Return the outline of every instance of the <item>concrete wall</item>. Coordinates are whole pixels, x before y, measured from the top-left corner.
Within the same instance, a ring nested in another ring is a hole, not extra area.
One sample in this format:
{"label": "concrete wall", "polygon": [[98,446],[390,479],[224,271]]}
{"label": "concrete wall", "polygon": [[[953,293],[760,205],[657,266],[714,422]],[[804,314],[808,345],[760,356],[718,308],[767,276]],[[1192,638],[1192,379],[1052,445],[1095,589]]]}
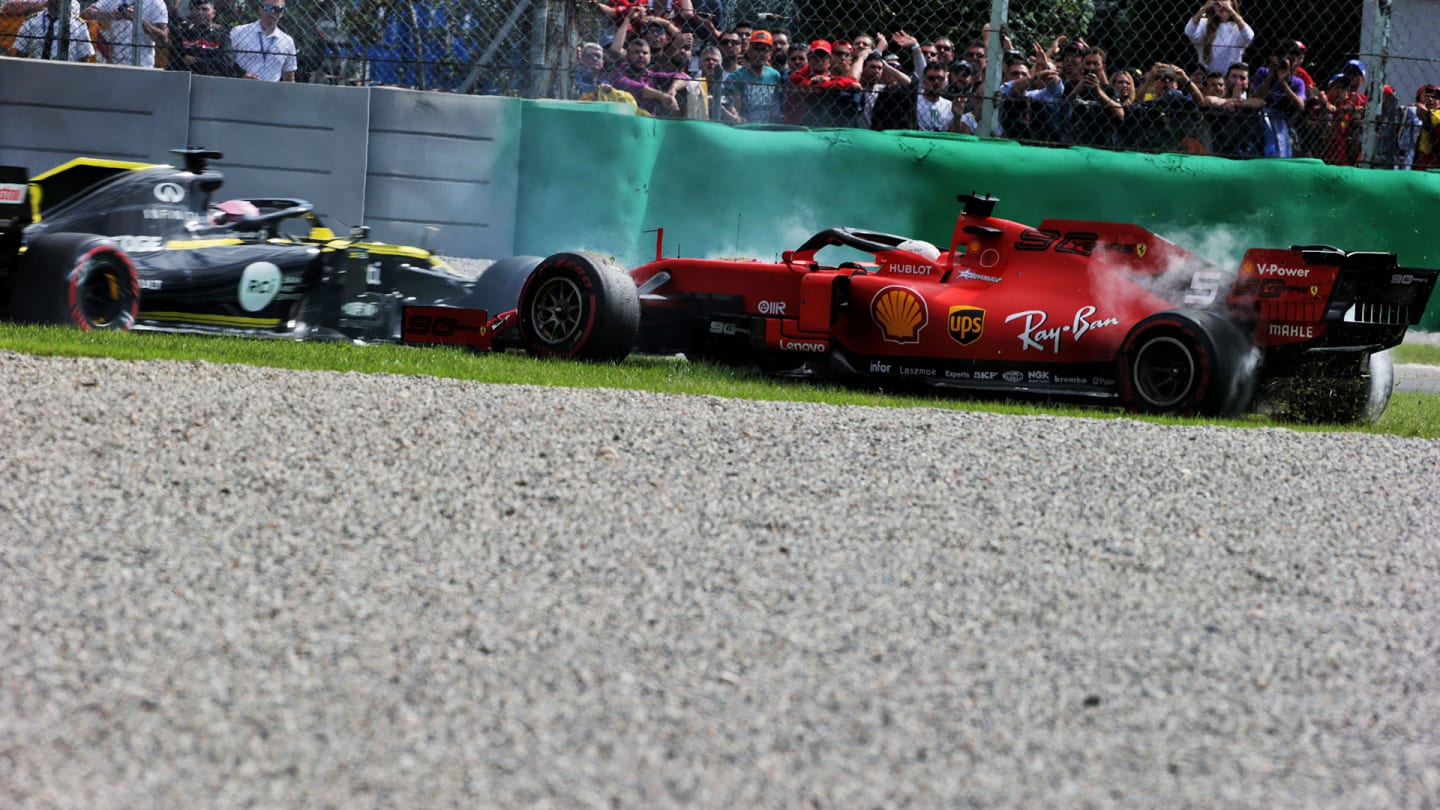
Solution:
{"label": "concrete wall", "polygon": [[[948,242],[958,192],[990,192],[1003,199],[997,215],[1027,223],[1050,217],[1135,222],[1223,264],[1237,263],[1243,247],[1327,243],[1349,250],[1394,251],[1406,266],[1440,267],[1440,242],[1433,238],[1433,212],[1440,209],[1440,172],[1396,172],[1329,166],[1314,160],[1233,161],[1220,158],[1023,147],[1008,141],[945,134],[795,129],[775,132],[617,114],[615,105],[536,101],[398,90],[260,83],[145,70],[0,59],[0,163],[17,163],[37,172],[81,154],[168,163],[168,149],[187,144],[221,150],[229,182],[223,195],[307,197],[337,225],[370,224],[377,240],[429,246],[446,254],[482,258],[589,248],[632,263],[654,256],[653,228],[666,228],[666,255],[772,257],[825,226],[850,225]],[[1440,329],[1439,297],[1426,316],[1426,329]]]}
{"label": "concrete wall", "polygon": [[401,90],[262,83],[155,70],[0,58],[0,163],[25,166],[33,175],[80,155],[173,164],[170,149],[191,145],[220,150],[227,183],[222,196],[289,196],[309,199],[334,228],[367,223],[378,240],[427,246],[455,256],[500,256],[512,253],[518,158],[518,100],[469,97]]}

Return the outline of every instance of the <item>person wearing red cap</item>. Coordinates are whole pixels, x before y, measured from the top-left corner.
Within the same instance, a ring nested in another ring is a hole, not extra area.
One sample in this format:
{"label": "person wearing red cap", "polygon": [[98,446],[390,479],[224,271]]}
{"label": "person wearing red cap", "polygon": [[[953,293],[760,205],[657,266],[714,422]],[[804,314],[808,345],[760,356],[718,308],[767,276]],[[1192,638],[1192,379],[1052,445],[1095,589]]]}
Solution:
{"label": "person wearing red cap", "polygon": [[816,40],[811,42],[806,66],[790,73],[788,90],[782,105],[785,123],[801,125],[835,125],[840,122],[831,120],[838,111],[832,108],[844,105],[843,95],[859,89],[858,81],[847,75],[843,76],[832,74],[832,46],[827,40]]}

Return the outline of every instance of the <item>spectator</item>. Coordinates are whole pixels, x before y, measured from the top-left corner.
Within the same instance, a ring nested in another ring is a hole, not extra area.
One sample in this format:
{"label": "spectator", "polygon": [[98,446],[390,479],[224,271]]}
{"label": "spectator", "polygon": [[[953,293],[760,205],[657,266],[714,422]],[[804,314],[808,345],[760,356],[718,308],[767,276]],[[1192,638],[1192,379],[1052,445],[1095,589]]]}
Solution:
{"label": "spectator", "polygon": [[1236,0],[1207,0],[1185,26],[1184,32],[1195,46],[1201,68],[1208,72],[1223,73],[1230,64],[1243,61],[1245,51],[1254,40],[1254,31],[1244,20],[1239,13]]}
{"label": "spectator", "polygon": [[859,83],[853,77],[836,75],[831,72],[832,58],[830,42],[823,40],[811,42],[806,65],[790,74],[788,81],[788,92],[783,100],[782,111],[786,123],[814,126],[853,126],[859,118]]}
{"label": "spectator", "polygon": [[[853,53],[851,59],[852,68],[849,75],[859,80],[867,59],[873,53],[883,52],[887,44],[883,34],[872,37],[867,34],[860,34],[853,39]],[[878,50],[876,46],[877,39],[880,44]]]}
{"label": "spectator", "polygon": [[59,60],[68,43],[68,60],[74,62],[88,61],[95,55],[88,28],[76,12],[79,3],[73,4],[68,25],[60,25],[61,0],[46,0],[41,12],[31,15],[21,23],[14,40],[14,49],[18,56],[48,60]]}
{"label": "spectator", "polygon": [[1083,40],[1077,40],[1065,41],[1058,50],[1059,54],[1056,58],[1062,79],[1071,90],[1079,83],[1083,75],[1083,60],[1089,49]]}
{"label": "spectator", "polygon": [[156,49],[168,47],[168,10],[163,0],[141,0],[141,31],[134,30],[135,0],[100,0],[81,11],[81,19],[102,21],[107,23],[103,37],[108,46],[109,54],[106,60],[113,64],[129,65],[133,63],[150,68],[155,67]]}
{"label": "spectator", "polygon": [[598,42],[584,42],[578,54],[578,62],[572,72],[572,97],[577,99],[587,94],[594,94],[603,80],[605,69],[605,52]]}
{"label": "spectator", "polygon": [[1303,65],[1307,50],[1306,44],[1297,40],[1286,40],[1282,45],[1282,50],[1290,59],[1294,75],[1301,79],[1305,85],[1307,98],[1316,89],[1316,83]]}
{"label": "spectator", "polygon": [[967,46],[963,54],[964,60],[970,64],[974,70],[978,82],[982,83],[988,65],[987,54],[987,44],[982,40],[974,40]]}
{"label": "spectator", "polygon": [[681,117],[683,113],[677,94],[688,82],[688,75],[651,70],[651,45],[646,39],[631,39],[626,43],[624,60],[618,64],[611,77],[611,85],[634,96],[640,108],[648,114],[663,117]]}
{"label": "spectator", "polygon": [[735,31],[724,33],[719,39],[722,56],[722,67],[727,76],[732,72],[741,68],[741,59],[745,51],[744,44],[747,40],[742,39],[740,34]]}
{"label": "spectator", "polygon": [[193,0],[190,4],[190,19],[177,22],[175,29],[171,34],[170,55],[166,65],[168,69],[186,71],[201,75],[235,77],[237,73],[233,56],[230,52],[229,31],[215,22],[215,10],[212,0]]}
{"label": "spectator", "polygon": [[913,76],[913,82],[918,87],[922,85],[926,66],[938,61],[938,51],[933,42],[926,42],[921,44],[917,52],[919,57],[915,61],[915,70]]}
{"label": "spectator", "polygon": [[1351,76],[1342,73],[1333,75],[1327,82],[1324,92],[1308,99],[1305,134],[1307,155],[1334,165],[1358,165],[1360,154],[1360,123],[1364,110],[1363,102],[1352,88]]}
{"label": "spectator", "polygon": [[230,45],[242,78],[269,81],[294,81],[297,64],[295,41],[277,26],[286,11],[285,0],[262,0],[257,21],[235,27],[230,33]]}
{"label": "spectator", "polygon": [[718,45],[707,45],[701,50],[699,74],[706,96],[711,120],[734,124],[740,121],[723,89],[724,74],[721,68],[722,57]]}
{"label": "spectator", "polygon": [[1125,106],[1115,98],[1116,90],[1107,80],[1104,48],[1094,47],[1083,52],[1080,77],[1069,93],[1071,109],[1068,142],[1085,145],[1112,148],[1119,146],[1120,126],[1126,114]]}
{"label": "spectator", "polygon": [[1042,47],[1035,43],[1033,62],[1028,67],[1020,55],[1007,56],[1005,76],[1006,80],[1000,87],[1000,119],[997,133],[1004,137],[1024,141],[1059,141],[1059,121],[1063,120],[1065,85],[1057,67],[1049,59]]}
{"label": "spectator", "polygon": [[1341,68],[1341,74],[1347,79],[1351,92],[1357,95],[1359,106],[1363,109],[1368,100],[1364,85],[1367,77],[1366,69],[1364,63],[1358,59],[1351,59]]}
{"label": "spectator", "polygon": [[865,58],[859,81],[862,89],[860,119],[860,124],[865,128],[871,128],[874,119],[873,114],[875,104],[881,93],[885,92],[889,85],[884,78],[888,72],[903,75],[900,71],[886,63],[884,58],[872,50]]}
{"label": "spectator", "polygon": [[1131,131],[1135,125],[1135,120],[1131,113],[1137,100],[1135,73],[1127,70],[1115,70],[1109,77],[1109,83],[1113,91],[1112,97],[1121,107],[1124,115],[1120,117],[1116,125],[1116,144],[1118,148],[1129,148],[1136,140]]}
{"label": "spectator", "polygon": [[[674,24],[662,17],[654,16],[645,16],[640,30],[645,40],[649,43],[653,62],[661,70],[672,70],[679,30]],[[621,52],[616,50],[615,40],[612,40],[611,50],[614,57],[618,59]]]}
{"label": "spectator", "polygon": [[938,63],[941,67],[948,69],[949,65],[957,58],[955,48],[951,39],[947,37],[939,37],[932,41],[936,56],[934,61]]}
{"label": "spectator", "polygon": [[786,68],[786,62],[791,46],[790,35],[784,30],[772,31],[773,47],[771,53],[771,66],[783,74]]}
{"label": "spectator", "polygon": [[693,35],[687,32],[680,32],[675,38],[669,50],[662,52],[668,60],[657,67],[677,73],[684,73],[692,78],[698,78],[698,58],[694,58],[694,40]]}
{"label": "spectator", "polygon": [[937,63],[926,67],[921,92],[917,97],[916,118],[918,130],[925,131],[949,131],[954,117],[952,102],[943,96],[948,88],[948,71],[942,64]]}
{"label": "spectator", "polygon": [[806,66],[808,58],[808,46],[803,43],[793,43],[790,47],[786,57],[785,68],[781,71],[784,78],[788,81],[789,76],[795,71]]}
{"label": "spectator", "polygon": [[1244,62],[1238,62],[1229,66],[1222,80],[1222,91],[1218,96],[1206,90],[1207,118],[1212,139],[1211,154],[1241,158],[1259,157],[1263,152],[1264,124],[1260,110],[1266,105],[1263,99],[1249,97],[1249,68]]}
{"label": "spectator", "polygon": [[857,80],[861,65],[854,61],[854,48],[852,42],[842,40],[832,43],[832,73],[836,76],[848,76]]}
{"label": "spectator", "polygon": [[1156,63],[1146,75],[1138,91],[1141,100],[1132,110],[1136,120],[1128,130],[1134,147],[1155,151],[1180,151],[1192,153],[1205,153],[1204,118],[1200,115],[1203,94],[1192,78],[1176,65]]}
{"label": "spectator", "polygon": [[1291,116],[1303,113],[1305,108],[1306,90],[1304,82],[1293,74],[1293,63],[1287,53],[1270,57],[1268,65],[1256,71],[1253,81],[1256,86],[1254,95],[1265,100],[1263,111],[1265,124],[1264,147],[1263,156],[1285,158],[1294,157],[1294,146],[1290,123]]}
{"label": "spectator", "polygon": [[1416,170],[1440,168],[1440,87],[1427,84],[1417,90],[1415,106],[1405,108],[1405,121],[1402,127],[1399,139],[1403,155],[1402,166]]}
{"label": "spectator", "polygon": [[957,59],[949,64],[948,85],[954,113],[957,120],[967,113],[978,114],[980,98],[983,87],[981,78],[970,63],[962,59]]}
{"label": "spectator", "polygon": [[779,72],[769,65],[770,55],[773,48],[773,37],[768,31],[758,30],[752,34],[744,67],[726,75],[723,93],[726,100],[731,103],[734,117],[738,122],[770,124],[780,120],[779,92],[784,81]]}

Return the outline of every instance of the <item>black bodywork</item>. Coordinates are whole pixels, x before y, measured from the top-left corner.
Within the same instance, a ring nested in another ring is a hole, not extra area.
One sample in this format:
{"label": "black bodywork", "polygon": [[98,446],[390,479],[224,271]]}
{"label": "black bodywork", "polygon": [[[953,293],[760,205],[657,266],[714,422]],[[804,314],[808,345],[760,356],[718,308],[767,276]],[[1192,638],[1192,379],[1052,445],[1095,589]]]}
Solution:
{"label": "black bodywork", "polygon": [[[339,237],[324,226],[308,201],[294,198],[249,199],[260,215],[217,224],[212,207],[222,199],[223,175],[208,165],[219,153],[196,150],[176,150],[184,159],[181,167],[82,158],[35,177],[29,184],[31,202],[10,221],[10,249],[0,252],[0,290],[9,290],[12,273],[19,272],[25,247],[53,234],[82,233],[104,237],[124,251],[134,264],[140,292],[140,306],[131,329],[193,332],[216,332],[301,339],[348,339],[368,342],[400,340],[404,305],[451,306],[494,313],[514,308],[527,261],[508,259],[473,277],[461,274],[424,249],[366,241],[363,227]],[[17,318],[16,305],[10,294],[0,295],[0,317]]]}

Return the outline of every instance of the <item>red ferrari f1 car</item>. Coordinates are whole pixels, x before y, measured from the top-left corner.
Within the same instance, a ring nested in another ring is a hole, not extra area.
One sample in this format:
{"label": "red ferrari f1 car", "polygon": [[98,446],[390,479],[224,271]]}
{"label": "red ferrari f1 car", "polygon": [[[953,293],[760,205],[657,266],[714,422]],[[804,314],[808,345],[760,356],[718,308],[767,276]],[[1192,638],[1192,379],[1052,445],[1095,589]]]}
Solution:
{"label": "red ferrari f1 car", "polygon": [[1266,409],[1301,421],[1360,422],[1377,419],[1393,389],[1392,367],[1387,353],[1420,318],[1436,283],[1437,270],[1398,267],[1394,253],[1348,252],[1324,245],[1248,250],[1236,271],[1227,271],[1136,225],[1049,219],[1034,227],[993,217],[995,197],[964,195],[948,250],[897,235],[844,228],[825,229],[775,261],[661,258],[625,272],[608,259],[587,253],[560,253],[543,260],[523,285],[517,311],[495,318],[492,327],[519,327],[521,343],[533,354],[615,361],[634,351],[753,366],[778,375],[862,379],[893,388],[911,384],[969,392],[1118,402],[1137,412],[1226,416]]}

